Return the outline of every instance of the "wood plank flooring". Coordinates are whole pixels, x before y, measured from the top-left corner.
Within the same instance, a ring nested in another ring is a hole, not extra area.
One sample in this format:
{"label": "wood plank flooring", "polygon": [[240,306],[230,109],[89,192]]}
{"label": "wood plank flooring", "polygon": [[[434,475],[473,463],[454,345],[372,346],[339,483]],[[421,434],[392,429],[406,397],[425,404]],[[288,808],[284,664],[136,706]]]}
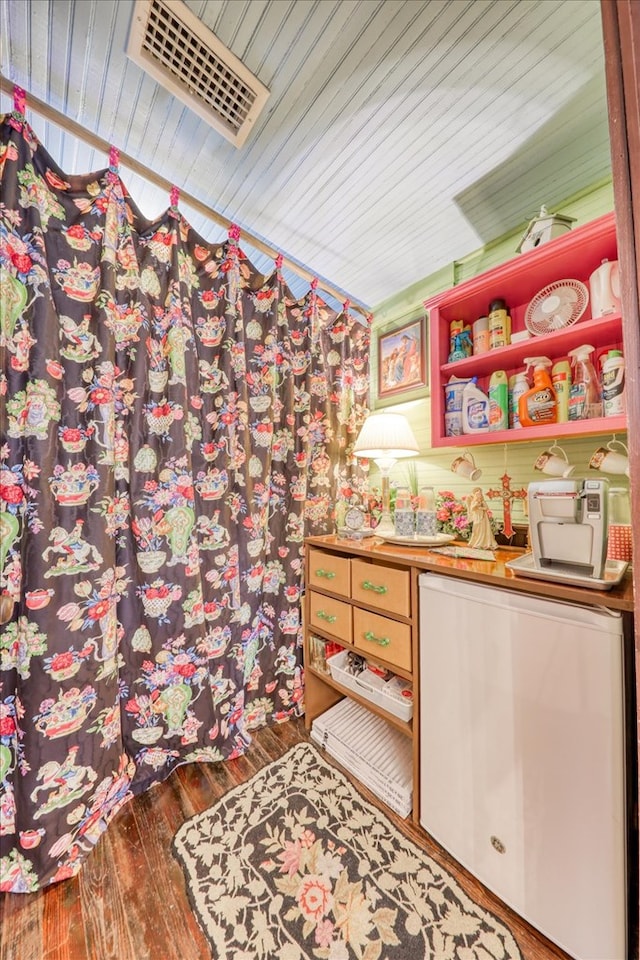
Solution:
{"label": "wood plank flooring", "polygon": [[[188,904],[182,870],[170,852],[171,840],[182,822],[212,805],[221,796],[301,740],[309,739],[301,720],[257,731],[249,752],[239,760],[215,764],[191,764],[178,768],[166,781],[125,805],[99,842],[79,876],[31,895],[4,894],[0,898],[0,960],[211,960],[211,953]],[[525,960],[570,960],[567,955],[541,936],[466,872],[421,830],[379,804],[388,816],[455,877],[470,897],[493,913],[511,929]],[[354,781],[372,803],[378,802],[364,787]]]}

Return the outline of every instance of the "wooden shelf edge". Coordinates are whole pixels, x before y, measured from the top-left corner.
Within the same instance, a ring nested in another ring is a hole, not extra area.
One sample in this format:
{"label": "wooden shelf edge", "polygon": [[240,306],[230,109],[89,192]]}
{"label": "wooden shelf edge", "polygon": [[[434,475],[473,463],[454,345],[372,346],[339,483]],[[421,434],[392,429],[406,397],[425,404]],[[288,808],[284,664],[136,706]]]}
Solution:
{"label": "wooden shelf edge", "polygon": [[412,721],[404,721],[368,699],[363,697],[351,688],[346,687],[333,679],[330,674],[325,674],[310,665],[305,665],[305,671],[334,689],[348,698],[356,701],[372,712],[390,723],[403,734],[411,739],[413,738],[413,725]]}
{"label": "wooden shelf edge", "polygon": [[623,415],[614,417],[600,418],[591,420],[573,421],[539,426],[489,432],[478,434],[464,434],[457,437],[432,437],[431,443],[432,447],[465,447],[471,445],[501,443],[508,442],[512,444],[536,441],[543,443],[552,440],[570,440],[585,436],[627,433],[627,418]]}

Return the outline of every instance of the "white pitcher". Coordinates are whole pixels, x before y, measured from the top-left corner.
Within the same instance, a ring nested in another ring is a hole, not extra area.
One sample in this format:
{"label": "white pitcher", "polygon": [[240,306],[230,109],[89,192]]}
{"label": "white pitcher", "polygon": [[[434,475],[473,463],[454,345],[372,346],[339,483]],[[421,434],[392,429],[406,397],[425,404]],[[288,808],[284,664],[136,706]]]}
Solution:
{"label": "white pitcher", "polygon": [[601,264],[591,275],[589,280],[592,318],[596,319],[609,314],[621,313],[619,268],[618,261],[609,261],[604,259]]}

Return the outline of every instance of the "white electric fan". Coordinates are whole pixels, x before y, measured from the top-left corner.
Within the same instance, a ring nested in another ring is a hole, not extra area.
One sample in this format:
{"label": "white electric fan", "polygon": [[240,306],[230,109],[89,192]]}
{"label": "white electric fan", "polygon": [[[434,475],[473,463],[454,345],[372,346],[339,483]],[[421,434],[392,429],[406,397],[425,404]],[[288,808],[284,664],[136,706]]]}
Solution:
{"label": "white electric fan", "polygon": [[525,326],[530,333],[536,336],[545,335],[564,328],[576,322],[583,314],[589,302],[588,288],[580,281],[569,279],[553,282],[538,292],[528,305],[525,314]]}

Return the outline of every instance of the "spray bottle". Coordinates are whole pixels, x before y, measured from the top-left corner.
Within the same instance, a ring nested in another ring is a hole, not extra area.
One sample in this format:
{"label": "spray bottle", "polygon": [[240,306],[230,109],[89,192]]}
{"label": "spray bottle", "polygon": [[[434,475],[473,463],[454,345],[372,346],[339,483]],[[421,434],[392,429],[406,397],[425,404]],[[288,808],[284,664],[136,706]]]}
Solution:
{"label": "spray bottle", "polygon": [[509,379],[509,428],[517,429],[522,426],[519,419],[519,400],[522,395],[530,390],[530,386],[525,371],[520,371]]}
{"label": "spray bottle", "polygon": [[552,382],[550,370],[552,363],[550,359],[546,357],[525,358],[527,371],[533,366],[533,382],[534,386],[520,397],[518,405],[518,413],[521,427],[544,425],[557,422],[557,402]]}
{"label": "spray bottle", "polygon": [[505,370],[495,370],[490,378],[489,387],[489,431],[496,431],[508,429],[508,379]]}
{"label": "spray bottle", "polygon": [[568,352],[573,365],[572,372],[572,381],[569,399],[569,420],[577,420],[597,418],[602,416],[602,402],[599,381],[590,358],[591,353],[595,350],[593,346],[584,344]]}

